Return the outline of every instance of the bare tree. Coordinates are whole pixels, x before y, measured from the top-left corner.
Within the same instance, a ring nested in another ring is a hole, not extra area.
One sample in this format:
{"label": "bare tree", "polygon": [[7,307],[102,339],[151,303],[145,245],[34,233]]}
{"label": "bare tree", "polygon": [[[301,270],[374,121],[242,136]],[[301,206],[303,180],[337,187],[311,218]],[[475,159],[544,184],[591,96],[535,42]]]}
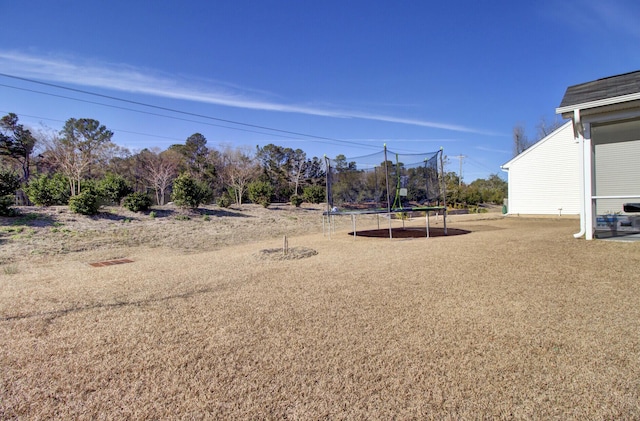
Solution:
{"label": "bare tree", "polygon": [[562,126],[562,122],[556,119],[549,123],[545,117],[541,117],[541,118],[537,126],[537,140],[540,140],[546,137],[550,134],[557,129]]}
{"label": "bare tree", "polygon": [[79,193],[80,189],[80,181],[82,177],[89,165],[89,161],[82,158],[76,149],[68,143],[64,142],[57,135],[53,135],[51,138],[47,139],[47,148],[45,155],[48,161],[52,162],[55,167],[66,176],[68,181],[71,195],[73,196]]}
{"label": "bare tree", "polygon": [[144,150],[140,153],[140,157],[143,167],[143,176],[148,183],[153,187],[156,197],[156,203],[159,205],[164,205],[166,192],[177,175],[177,171],[179,164],[179,158],[176,152],[171,150],[161,152],[156,147],[152,150]]}
{"label": "bare tree", "polygon": [[300,149],[295,149],[292,154],[290,158],[291,164],[290,176],[294,185],[294,194],[298,196],[298,192],[301,178],[304,173],[307,163],[306,157],[306,153]]}
{"label": "bare tree", "polygon": [[518,155],[531,146],[535,143],[529,140],[526,133],[524,126],[518,123],[513,129],[514,152],[514,156]]}
{"label": "bare tree", "polygon": [[514,153],[515,157],[542,139],[549,135],[564,124],[561,121],[555,120],[549,123],[545,117],[541,117],[539,122],[536,126],[537,133],[534,140],[529,139],[526,133],[524,126],[520,123],[513,127]]}
{"label": "bare tree", "polygon": [[260,167],[254,157],[250,154],[249,149],[236,149],[226,148],[222,153],[223,164],[222,175],[224,182],[232,188],[234,195],[234,200],[237,205],[241,205],[244,194],[249,183],[255,179],[260,173]]}

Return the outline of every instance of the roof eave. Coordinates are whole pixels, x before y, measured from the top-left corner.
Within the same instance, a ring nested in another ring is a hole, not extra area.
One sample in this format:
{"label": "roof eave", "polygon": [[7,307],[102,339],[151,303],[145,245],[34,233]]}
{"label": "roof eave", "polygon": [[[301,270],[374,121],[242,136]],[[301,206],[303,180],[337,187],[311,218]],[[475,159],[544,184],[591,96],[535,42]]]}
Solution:
{"label": "roof eave", "polygon": [[573,112],[573,110],[579,109],[581,110],[600,107],[617,104],[619,103],[637,100],[640,100],[640,92],[637,93],[607,98],[589,102],[579,104],[575,104],[562,107],[556,108],[556,114],[563,114]]}

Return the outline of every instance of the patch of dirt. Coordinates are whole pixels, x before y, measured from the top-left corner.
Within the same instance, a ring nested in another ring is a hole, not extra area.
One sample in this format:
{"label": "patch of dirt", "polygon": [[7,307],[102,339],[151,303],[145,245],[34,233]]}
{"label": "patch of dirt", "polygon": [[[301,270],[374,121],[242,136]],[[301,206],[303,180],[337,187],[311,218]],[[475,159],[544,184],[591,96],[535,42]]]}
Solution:
{"label": "patch of dirt", "polygon": [[281,248],[263,249],[255,255],[261,260],[273,260],[277,261],[288,260],[294,260],[301,259],[317,255],[318,254],[316,250],[310,248],[297,246],[290,248],[286,252]]}

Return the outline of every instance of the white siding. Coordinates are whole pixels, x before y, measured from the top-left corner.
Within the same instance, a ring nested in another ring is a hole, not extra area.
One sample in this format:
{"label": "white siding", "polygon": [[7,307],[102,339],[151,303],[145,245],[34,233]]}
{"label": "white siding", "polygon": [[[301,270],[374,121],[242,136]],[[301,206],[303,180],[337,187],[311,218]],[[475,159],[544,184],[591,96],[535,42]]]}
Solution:
{"label": "white siding", "polygon": [[508,168],[509,199],[508,204],[508,213],[513,214],[570,215],[576,215],[580,213],[581,188],[581,176],[579,166],[579,145],[574,139],[572,124],[570,121],[502,167]]}
{"label": "white siding", "polygon": [[[594,164],[595,196],[617,196],[640,195],[640,119],[601,127],[592,128],[593,142],[595,143]],[[596,204],[596,214],[619,213],[623,211],[623,204],[629,202],[639,203],[640,199],[597,199]]]}

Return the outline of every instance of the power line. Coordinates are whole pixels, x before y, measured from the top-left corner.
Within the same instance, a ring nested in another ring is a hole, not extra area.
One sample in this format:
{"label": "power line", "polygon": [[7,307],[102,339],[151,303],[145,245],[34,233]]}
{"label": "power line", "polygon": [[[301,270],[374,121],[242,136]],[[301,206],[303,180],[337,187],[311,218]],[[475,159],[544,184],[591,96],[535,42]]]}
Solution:
{"label": "power line", "polygon": [[498,171],[494,168],[493,170],[482,163],[476,160],[469,157],[467,157],[471,162],[485,170],[489,171],[493,173],[497,173]]}
{"label": "power line", "polygon": [[[216,127],[226,128],[231,130],[235,130],[273,136],[278,136],[291,139],[299,139],[292,137],[283,135],[233,127],[183,118],[162,114],[161,114],[124,107],[76,98],[30,89],[3,84],[0,84],[0,87],[4,87],[48,96],[97,105],[149,115],[182,121],[206,125]],[[59,120],[49,119],[50,120],[58,121]]]}
{"label": "power line", "polygon": [[373,146],[370,145],[338,139],[279,129],[246,123],[199,114],[160,106],[97,93],[80,89],[73,88],[51,83],[39,81],[31,79],[3,73],[0,73],[0,76],[13,79],[55,88],[103,98],[160,110],[206,119],[232,124],[249,127],[281,133],[340,143],[349,144],[362,147],[370,148]]}
{"label": "power line", "polygon": [[[176,141],[182,141],[183,139],[176,138],[172,137],[158,135],[145,133],[130,131],[115,128],[111,128],[112,131],[126,133],[144,136],[153,137],[161,139],[164,139]],[[25,117],[34,118],[38,119],[43,120],[53,121],[61,123],[65,123],[65,121],[61,120],[44,117],[40,116],[36,116],[22,113],[16,113],[21,117]],[[1,113],[7,114],[14,111],[1,110]]]}

